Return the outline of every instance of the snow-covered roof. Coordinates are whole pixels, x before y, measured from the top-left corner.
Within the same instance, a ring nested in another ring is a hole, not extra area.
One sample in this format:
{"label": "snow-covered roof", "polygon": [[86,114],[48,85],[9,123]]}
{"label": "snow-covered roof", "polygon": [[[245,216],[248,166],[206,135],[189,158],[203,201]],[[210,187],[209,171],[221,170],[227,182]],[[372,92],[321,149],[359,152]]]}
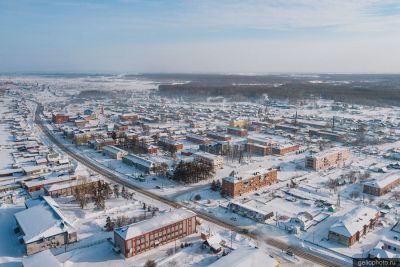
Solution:
{"label": "snow-covered roof", "polygon": [[76,176],[64,175],[47,179],[41,179],[29,181],[24,182],[26,187],[31,187],[45,185],[49,184],[58,183],[64,182],[76,179]]}
{"label": "snow-covered roof", "polygon": [[371,219],[375,219],[376,215],[379,212],[375,208],[367,207],[357,207],[349,212],[340,220],[331,226],[329,230],[343,236],[350,237],[354,235],[358,231],[362,231],[364,226],[365,225],[369,225]]}
{"label": "snow-covered roof", "polygon": [[190,218],[196,215],[195,213],[186,209],[175,209],[175,210],[163,214],[158,216],[153,217],[147,220],[141,221],[130,225],[115,229],[114,231],[125,240],[128,240],[134,237],[139,236],[146,233],[166,226],[182,220]]}
{"label": "snow-covered roof", "polygon": [[109,145],[111,146],[107,146],[103,147],[103,151],[105,151],[116,154],[116,153],[120,153],[127,154],[128,152],[124,150],[114,146]]}
{"label": "snow-covered roof", "polygon": [[24,267],[36,267],[43,266],[60,267],[62,266],[55,256],[49,251],[51,250],[46,250],[39,252],[30,256],[25,257],[22,259],[22,263]]}
{"label": "snow-covered roof", "polygon": [[261,265],[265,267],[275,267],[279,266],[279,262],[260,249],[251,247],[240,247],[235,250],[226,256],[221,257],[220,259],[208,266],[211,267],[259,267],[261,263]]}
{"label": "snow-covered roof", "polygon": [[400,172],[395,172],[397,173],[392,173],[384,176],[384,177],[376,179],[374,179],[365,183],[365,185],[366,185],[377,188],[383,188],[392,183],[400,179]]}
{"label": "snow-covered roof", "polygon": [[126,155],[122,158],[128,161],[130,161],[136,164],[150,168],[154,163],[154,162],[133,154],[130,154]]}
{"label": "snow-covered roof", "polygon": [[72,224],[63,216],[56,202],[50,197],[43,197],[43,201],[39,204],[35,205],[32,207],[17,213],[14,215],[21,229],[24,234],[23,238],[25,243],[29,243],[34,242],[40,239],[56,235],[73,230]]}
{"label": "snow-covered roof", "polygon": [[215,160],[216,159],[221,158],[221,156],[212,154],[207,152],[203,152],[202,151],[194,153],[195,156],[202,158],[206,158],[211,160]]}
{"label": "snow-covered roof", "polygon": [[337,147],[327,150],[321,151],[317,153],[308,155],[308,157],[317,158],[323,157],[336,153],[341,152],[348,151],[348,149],[344,147]]}

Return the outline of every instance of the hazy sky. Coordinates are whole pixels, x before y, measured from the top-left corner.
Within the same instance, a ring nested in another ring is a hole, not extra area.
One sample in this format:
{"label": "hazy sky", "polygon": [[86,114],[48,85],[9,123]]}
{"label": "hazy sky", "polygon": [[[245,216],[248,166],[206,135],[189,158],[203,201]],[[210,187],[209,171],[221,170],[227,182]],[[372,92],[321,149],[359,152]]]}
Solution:
{"label": "hazy sky", "polygon": [[400,73],[400,0],[331,0],[266,0],[262,1],[228,0],[117,0],[80,1],[67,0],[0,0],[0,72],[191,72],[258,73],[281,72],[381,72]]}

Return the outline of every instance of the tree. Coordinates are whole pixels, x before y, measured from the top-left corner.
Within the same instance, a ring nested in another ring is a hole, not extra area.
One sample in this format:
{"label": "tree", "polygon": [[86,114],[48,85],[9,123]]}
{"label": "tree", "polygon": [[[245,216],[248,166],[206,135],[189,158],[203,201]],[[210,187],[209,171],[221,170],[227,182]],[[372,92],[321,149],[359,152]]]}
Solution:
{"label": "tree", "polygon": [[113,231],[115,225],[114,223],[109,216],[108,216],[106,220],[105,230],[108,231]]}
{"label": "tree", "polygon": [[119,185],[117,184],[115,184],[113,190],[115,197],[118,198],[119,196]]}
{"label": "tree", "polygon": [[144,263],[144,267],[157,267],[157,263],[153,260],[147,260],[145,264]]}

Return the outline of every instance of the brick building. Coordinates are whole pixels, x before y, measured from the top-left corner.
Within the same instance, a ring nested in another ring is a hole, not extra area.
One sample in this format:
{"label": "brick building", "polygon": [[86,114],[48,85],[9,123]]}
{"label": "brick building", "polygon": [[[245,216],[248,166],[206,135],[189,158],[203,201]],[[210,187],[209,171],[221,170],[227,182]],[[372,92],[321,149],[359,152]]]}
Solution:
{"label": "brick building", "polygon": [[114,231],[114,239],[115,249],[120,251],[126,258],[131,257],[173,241],[183,238],[196,232],[196,214],[185,209],[177,209],[173,211],[168,212],[156,217],[116,229]]}
{"label": "brick building", "polygon": [[277,179],[277,169],[269,169],[267,170],[261,170],[253,173],[249,176],[245,177],[240,177],[230,176],[223,178],[222,183],[222,192],[228,195],[233,198],[249,192],[255,191],[263,187],[276,183]]}
{"label": "brick building", "polygon": [[211,143],[211,140],[208,138],[204,136],[194,135],[187,135],[186,138],[188,141],[195,143],[202,144],[207,144]]}
{"label": "brick building", "polygon": [[377,196],[381,196],[389,192],[400,184],[400,172],[395,172],[397,173],[386,174],[384,177],[372,180],[365,183],[363,187],[363,192],[369,194]]}
{"label": "brick building", "polygon": [[69,121],[69,116],[64,114],[54,114],[53,113],[52,118],[53,123],[58,124],[60,124],[65,123]]}
{"label": "brick building", "polygon": [[230,134],[241,137],[244,137],[248,135],[248,131],[245,129],[234,127],[227,127],[227,133]]}
{"label": "brick building", "polygon": [[338,167],[345,164],[349,157],[349,150],[346,148],[335,148],[329,150],[320,152],[315,154],[311,154],[305,157],[305,167],[307,168],[311,168],[315,170],[318,170],[327,169],[331,167]]}
{"label": "brick building", "polygon": [[284,143],[282,144],[278,144],[274,146],[272,146],[272,154],[279,155],[286,155],[286,154],[294,152],[299,150],[299,145],[295,144],[288,143]]}

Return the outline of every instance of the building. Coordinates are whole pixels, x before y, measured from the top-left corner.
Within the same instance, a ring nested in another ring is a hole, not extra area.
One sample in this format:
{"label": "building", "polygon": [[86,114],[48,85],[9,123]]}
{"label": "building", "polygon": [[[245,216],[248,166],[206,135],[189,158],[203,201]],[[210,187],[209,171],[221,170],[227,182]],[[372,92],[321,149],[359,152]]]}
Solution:
{"label": "building", "polygon": [[279,267],[279,262],[265,252],[260,249],[256,247],[245,247],[243,246],[236,249],[232,252],[227,255],[222,257],[213,263],[207,266],[212,267],[261,267],[259,266],[268,267]]}
{"label": "building", "polygon": [[272,154],[279,155],[285,155],[289,153],[295,152],[299,150],[299,145],[290,143],[281,143],[272,146]]}
{"label": "building", "polygon": [[32,192],[40,190],[47,186],[55,184],[63,183],[75,180],[77,179],[77,177],[72,175],[63,175],[61,176],[52,177],[50,176],[45,178],[32,180],[23,182],[23,186],[28,192]]}
{"label": "building", "polygon": [[328,239],[332,241],[336,242],[349,247],[360,240],[360,238],[368,233],[372,229],[373,229],[379,218],[379,213],[376,209],[368,207],[361,206],[357,207],[342,217],[338,222],[334,224],[329,228]]}
{"label": "building", "polygon": [[233,138],[229,135],[224,133],[212,132],[208,132],[207,135],[209,137],[216,140],[223,141],[229,141]]}
{"label": "building", "polygon": [[126,113],[128,114],[123,114],[119,116],[120,120],[123,121],[127,122],[128,121],[133,122],[138,120],[138,115],[134,113]]}
{"label": "building", "polygon": [[133,154],[129,154],[125,156],[123,156],[122,160],[125,164],[136,167],[136,168],[141,170],[149,174],[154,166],[154,162],[150,160],[144,158]]}
{"label": "building", "polygon": [[368,194],[377,196],[381,196],[389,192],[400,184],[400,172],[395,172],[397,173],[386,174],[384,177],[370,181],[366,182],[363,186],[363,192]]}
{"label": "building", "polygon": [[243,128],[245,128],[246,127],[248,123],[247,120],[240,119],[238,120],[231,120],[229,124],[230,127]]}
{"label": "building", "polygon": [[34,166],[23,166],[22,169],[25,174],[29,176],[32,175],[38,175],[46,173],[50,170],[49,169],[46,165],[36,165]]}
{"label": "building", "polygon": [[183,145],[181,142],[168,138],[160,138],[158,144],[165,149],[165,150],[170,151],[173,146],[175,150],[179,150],[183,149],[184,146]]}
{"label": "building", "polygon": [[104,146],[102,152],[103,150],[103,154],[106,155],[111,158],[118,160],[122,160],[123,156],[129,155],[128,154],[128,152],[124,150],[114,146]]}
{"label": "building", "polygon": [[272,149],[271,146],[267,146],[255,143],[246,143],[245,148],[247,152],[247,153],[262,156],[270,155],[272,153]]}
{"label": "building", "polygon": [[248,135],[248,131],[245,129],[234,127],[227,127],[227,133],[230,134],[241,137],[244,137]]}
{"label": "building", "polygon": [[223,168],[224,160],[222,156],[212,154],[205,152],[196,152],[198,153],[194,153],[195,159],[196,161],[200,161],[208,163],[212,165],[215,169],[219,168]]}
{"label": "building", "polygon": [[69,121],[69,116],[64,114],[54,114],[53,113],[52,118],[53,123],[58,124],[60,124],[65,123]]}
{"label": "building", "polygon": [[269,169],[267,170],[263,170],[257,171],[246,177],[241,177],[229,176],[222,179],[222,192],[233,198],[249,192],[255,191],[263,187],[276,183],[277,179],[277,169]]}
{"label": "building", "polygon": [[62,213],[57,203],[50,196],[44,196],[41,201],[30,207],[25,210],[19,212],[14,215],[16,220],[17,226],[16,232],[20,234],[20,239],[25,246],[27,255],[31,255],[38,252],[52,248],[57,247],[77,241],[77,234],[71,223],[68,221]]}
{"label": "building", "polygon": [[165,213],[159,216],[153,217],[150,219],[119,228],[114,229],[114,239],[115,249],[120,251],[126,258],[131,257],[165,244],[182,238],[196,232],[196,214],[185,209],[177,209],[170,212]]}
{"label": "building", "polygon": [[327,169],[333,167],[338,167],[345,164],[349,157],[349,150],[346,148],[335,148],[329,150],[320,152],[315,154],[311,154],[305,157],[305,167],[307,168],[311,168],[314,170],[320,170]]}
{"label": "building", "polygon": [[207,144],[211,143],[211,140],[208,138],[204,136],[194,135],[187,135],[186,138],[188,141],[199,144]]}
{"label": "building", "polygon": [[230,201],[227,207],[230,211],[246,217],[261,223],[265,223],[265,221],[274,216],[273,212],[266,212],[260,209],[258,209],[244,203],[240,203],[235,201]]}
{"label": "building", "polygon": [[400,242],[398,238],[398,237],[393,238],[389,238],[384,236],[373,249],[369,251],[368,256],[373,259],[378,258],[400,259]]}
{"label": "building", "polygon": [[84,185],[88,185],[94,188],[97,187],[99,180],[95,179],[91,179],[87,180],[83,179],[78,179],[80,180],[75,180],[62,183],[58,183],[44,186],[44,191],[45,195],[51,196],[51,197],[70,196],[74,194],[75,189],[79,186]]}
{"label": "building", "polygon": [[319,130],[315,129],[310,129],[309,132],[309,136],[312,137],[320,137],[333,141],[341,141],[345,138],[345,134],[334,131]]}

